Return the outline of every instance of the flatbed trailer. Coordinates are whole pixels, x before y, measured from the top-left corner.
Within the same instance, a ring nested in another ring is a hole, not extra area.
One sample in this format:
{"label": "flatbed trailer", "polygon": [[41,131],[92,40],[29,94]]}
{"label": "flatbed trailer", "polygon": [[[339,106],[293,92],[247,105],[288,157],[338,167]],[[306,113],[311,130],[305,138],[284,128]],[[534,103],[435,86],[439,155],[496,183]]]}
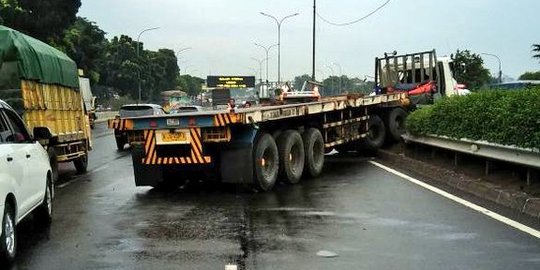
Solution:
{"label": "flatbed trailer", "polygon": [[204,179],[239,184],[251,185],[261,190],[270,190],[278,180],[293,184],[298,182],[303,177],[317,177],[324,167],[324,154],[337,147],[355,149],[365,137],[369,137],[369,119],[385,108],[396,108],[407,102],[407,93],[393,93],[373,96],[360,96],[356,95],[328,97],[316,102],[237,109],[231,112],[222,110],[206,111],[169,115],[141,117],[122,119],[122,128],[142,135],[138,141],[131,141],[135,183],[138,186],[168,187],[182,185],[184,181]]}

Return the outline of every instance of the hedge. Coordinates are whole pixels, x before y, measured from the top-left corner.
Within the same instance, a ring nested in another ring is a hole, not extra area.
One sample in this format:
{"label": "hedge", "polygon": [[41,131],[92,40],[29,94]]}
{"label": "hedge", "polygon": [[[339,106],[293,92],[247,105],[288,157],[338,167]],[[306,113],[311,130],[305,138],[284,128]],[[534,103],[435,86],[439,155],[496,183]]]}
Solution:
{"label": "hedge", "polygon": [[464,96],[459,96],[444,98],[433,105],[416,110],[409,115],[406,121],[407,130],[412,134],[429,135],[441,135],[456,139],[482,140],[498,144],[518,146],[519,147],[540,149],[540,87],[522,90],[510,91],[499,90],[495,91],[483,91]]}

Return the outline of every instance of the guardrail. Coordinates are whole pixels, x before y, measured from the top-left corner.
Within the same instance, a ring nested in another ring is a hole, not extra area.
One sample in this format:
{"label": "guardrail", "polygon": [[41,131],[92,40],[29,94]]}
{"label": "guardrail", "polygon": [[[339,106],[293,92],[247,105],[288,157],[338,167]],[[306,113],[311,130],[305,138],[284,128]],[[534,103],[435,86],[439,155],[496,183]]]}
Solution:
{"label": "guardrail", "polygon": [[[431,146],[468,154],[483,157],[489,159],[503,161],[528,167],[527,180],[527,184],[530,184],[531,177],[531,172],[529,168],[533,168],[540,169],[540,149],[529,149],[497,144],[484,141],[477,141],[465,139],[461,139],[457,140],[443,136],[427,135],[413,135],[408,133],[401,136],[405,142],[412,142]],[[486,162],[486,173],[489,173],[489,164]]]}

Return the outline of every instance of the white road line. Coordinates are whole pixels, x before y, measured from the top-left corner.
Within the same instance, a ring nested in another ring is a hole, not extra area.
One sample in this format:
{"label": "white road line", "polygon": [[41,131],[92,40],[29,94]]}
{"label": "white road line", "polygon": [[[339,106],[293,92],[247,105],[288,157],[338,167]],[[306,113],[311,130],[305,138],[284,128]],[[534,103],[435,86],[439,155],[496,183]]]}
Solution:
{"label": "white road line", "polygon": [[436,193],[440,195],[463,205],[499,221],[508,225],[531,235],[537,238],[540,238],[540,231],[539,231],[508,218],[475,204],[444,191],[400,172],[376,162],[372,161],[368,161],[372,164],[391,173],[396,175],[409,181],[426,189]]}

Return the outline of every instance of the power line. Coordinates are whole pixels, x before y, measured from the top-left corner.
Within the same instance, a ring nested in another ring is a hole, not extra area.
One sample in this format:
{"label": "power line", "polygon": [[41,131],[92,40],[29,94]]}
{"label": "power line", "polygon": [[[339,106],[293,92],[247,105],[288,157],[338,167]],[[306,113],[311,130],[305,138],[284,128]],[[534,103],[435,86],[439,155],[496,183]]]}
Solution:
{"label": "power line", "polygon": [[319,18],[323,21],[331,25],[338,26],[346,26],[354,24],[359,22],[371,16],[386,6],[391,0],[388,0],[374,10],[366,15],[360,18],[349,22],[343,23],[336,23],[324,18],[323,16],[318,13],[316,13],[318,18]]}

